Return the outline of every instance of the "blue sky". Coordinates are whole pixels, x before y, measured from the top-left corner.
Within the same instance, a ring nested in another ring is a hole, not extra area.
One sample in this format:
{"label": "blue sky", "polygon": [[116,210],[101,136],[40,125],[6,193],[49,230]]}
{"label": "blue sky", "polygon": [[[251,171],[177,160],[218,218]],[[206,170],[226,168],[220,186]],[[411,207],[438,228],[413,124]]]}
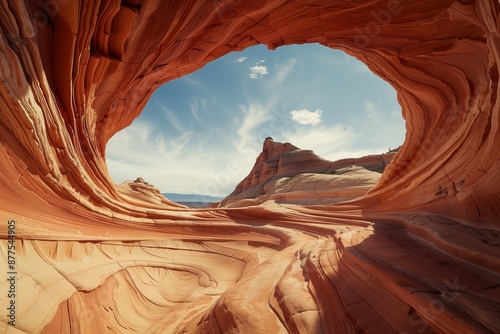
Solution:
{"label": "blue sky", "polygon": [[271,52],[264,46],[256,46],[237,53],[231,53],[208,64],[194,73],[163,85],[154,93],[140,116],[127,128],[119,132],[108,142],[106,156],[109,172],[115,184],[141,177],[164,192],[193,193],[205,195],[226,196],[248,174],[261,150],[264,139],[269,135],[279,142],[289,142],[303,149],[312,149],[316,154],[330,160],[381,153],[401,145],[404,139],[405,126],[394,88],[370,72],[364,64],[338,50],[333,50],[317,44],[281,47]]}

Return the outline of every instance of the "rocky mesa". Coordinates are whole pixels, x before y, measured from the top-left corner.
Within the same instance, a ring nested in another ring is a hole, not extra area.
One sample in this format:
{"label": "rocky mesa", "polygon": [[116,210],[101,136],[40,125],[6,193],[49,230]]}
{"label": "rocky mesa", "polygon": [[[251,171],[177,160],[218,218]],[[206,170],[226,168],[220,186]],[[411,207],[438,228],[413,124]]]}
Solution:
{"label": "rocky mesa", "polygon": [[300,149],[289,143],[279,143],[268,137],[264,141],[262,150],[248,176],[239,183],[231,194],[221,201],[221,206],[230,207],[256,205],[269,201],[286,204],[310,205],[315,204],[330,204],[348,201],[363,196],[378,183],[382,172],[392,159],[397,150],[378,155],[367,156],[360,158],[343,159],[335,162],[328,161],[316,155],[313,151]]}

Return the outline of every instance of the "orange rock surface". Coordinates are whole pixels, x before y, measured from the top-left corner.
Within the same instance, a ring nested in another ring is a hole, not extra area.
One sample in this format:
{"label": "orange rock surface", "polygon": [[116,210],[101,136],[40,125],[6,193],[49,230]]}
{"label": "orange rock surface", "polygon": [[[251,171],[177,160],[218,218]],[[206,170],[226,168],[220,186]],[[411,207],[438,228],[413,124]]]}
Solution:
{"label": "orange rock surface", "polygon": [[[5,0],[0,2],[0,230],[2,237],[0,271],[7,279],[0,281],[0,332],[15,333],[492,333],[500,333],[500,152],[499,117],[500,5],[497,0],[362,0],[281,0],[122,0]],[[365,195],[344,203],[311,206],[279,205],[271,201],[255,206],[190,210],[157,198],[153,186],[120,187],[112,183],[105,164],[105,145],[110,138],[133,121],[158,85],[192,72],[222,55],[261,43],[271,48],[299,43],[320,43],[355,56],[397,90],[407,129],[404,144],[386,168],[378,184]]]}
{"label": "orange rock surface", "polygon": [[268,137],[264,141],[262,150],[248,176],[239,183],[231,194],[221,201],[220,205],[226,207],[257,205],[267,201],[274,201],[280,204],[295,204],[302,205],[339,203],[358,198],[364,195],[377,184],[383,171],[395,154],[394,150],[385,154],[367,156],[360,158],[343,159],[334,162],[323,159],[310,150],[302,150],[289,143],[279,143]]}

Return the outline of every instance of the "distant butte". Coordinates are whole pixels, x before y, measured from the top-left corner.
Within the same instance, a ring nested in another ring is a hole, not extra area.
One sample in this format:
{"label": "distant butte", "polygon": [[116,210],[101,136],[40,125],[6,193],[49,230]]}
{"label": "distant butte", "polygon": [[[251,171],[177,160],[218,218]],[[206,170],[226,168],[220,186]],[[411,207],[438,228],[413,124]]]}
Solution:
{"label": "distant butte", "polygon": [[[10,282],[0,280],[0,332],[15,333],[500,333],[500,126],[499,49],[500,5],[497,0],[365,0],[174,1],[170,0],[83,1],[77,0],[8,0],[0,3],[0,223],[3,277],[7,277],[8,246],[15,244],[15,297],[8,297]],[[317,42],[356,57],[396,89],[406,123],[406,139],[373,188],[366,181],[361,189],[352,188],[354,174],[372,172],[346,166],[329,181],[310,175],[300,176],[300,185],[290,183],[288,171],[301,174],[301,167],[333,168],[306,149],[297,155],[292,145],[269,142],[250,175],[238,187],[227,207],[191,210],[162,199],[153,186],[140,182],[115,185],[108,174],[105,158],[106,142],[138,116],[154,90],[164,83],[193,72],[218,57],[261,43],[270,47]],[[266,197],[244,203],[236,196],[262,188]],[[334,200],[312,202],[309,193],[315,189]],[[7,243],[7,225],[15,229],[15,242]],[[13,301],[16,306],[14,321],[5,311]]]}
{"label": "distant butte", "polygon": [[323,159],[310,150],[302,150],[289,143],[279,143],[268,137],[264,141],[262,150],[248,176],[243,179],[236,187],[234,191],[223,200],[220,205],[227,207],[257,205],[267,201],[274,201],[278,203],[307,205],[320,204],[331,204],[356,199],[368,193],[378,182],[383,171],[395,154],[395,150],[384,154],[367,156],[360,158],[348,158],[333,162]]}

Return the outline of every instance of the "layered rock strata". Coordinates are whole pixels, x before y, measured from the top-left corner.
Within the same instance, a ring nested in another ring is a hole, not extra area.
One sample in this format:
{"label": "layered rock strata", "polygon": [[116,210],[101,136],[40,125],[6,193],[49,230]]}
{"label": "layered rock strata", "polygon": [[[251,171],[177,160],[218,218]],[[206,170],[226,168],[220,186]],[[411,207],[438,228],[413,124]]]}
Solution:
{"label": "layered rock strata", "polygon": [[[1,228],[1,273],[15,270],[15,297],[9,297],[10,281],[0,281],[0,330],[9,333],[336,333],[495,333],[500,331],[499,253],[500,162],[499,109],[499,3],[495,0],[390,0],[340,1],[146,0],[5,0],[0,2],[0,215],[2,226],[15,226],[15,241],[9,244],[7,227]],[[397,90],[407,130],[404,144],[367,196],[342,204],[305,207],[266,205],[229,209],[189,210],[124,192],[110,180],[105,161],[106,142],[135,119],[155,89],[164,83],[197,70],[211,60],[261,43],[271,48],[300,43],[320,43],[355,56]],[[15,245],[15,264],[8,264],[8,246]],[[16,306],[13,321],[5,311],[13,301]]]}
{"label": "layered rock strata", "polygon": [[159,189],[145,181],[142,177],[140,177],[133,181],[125,181],[118,186],[117,189],[123,196],[128,196],[131,202],[134,198],[137,202],[137,205],[144,205],[144,202],[147,202],[158,205],[165,205],[171,207],[186,208],[186,206],[176,203],[163,196]]}
{"label": "layered rock strata", "polygon": [[255,205],[271,200],[279,203],[307,205],[316,204],[329,204],[348,201],[363,196],[377,184],[384,169],[391,161],[397,150],[378,155],[372,155],[359,158],[344,159],[334,162],[325,160],[315,154],[310,150],[302,150],[289,143],[279,143],[268,137],[264,141],[262,150],[248,176],[239,183],[231,194],[221,201],[220,206],[229,207]]}

